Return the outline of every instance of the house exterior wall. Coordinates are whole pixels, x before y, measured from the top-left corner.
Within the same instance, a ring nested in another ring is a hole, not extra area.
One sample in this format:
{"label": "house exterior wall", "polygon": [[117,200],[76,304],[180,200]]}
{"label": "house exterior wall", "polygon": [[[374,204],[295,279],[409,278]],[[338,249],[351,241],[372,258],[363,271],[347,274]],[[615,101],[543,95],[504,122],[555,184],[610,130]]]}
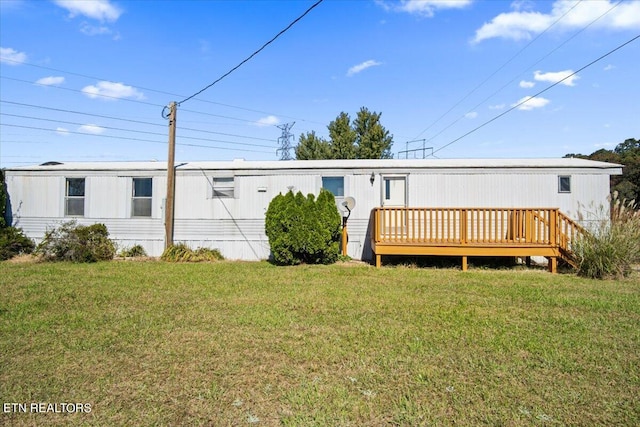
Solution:
{"label": "house exterior wall", "polygon": [[[409,207],[556,207],[576,220],[579,212],[587,215],[606,203],[610,174],[621,174],[621,166],[586,161],[570,162],[560,159],[557,166],[539,166],[532,159],[527,165],[502,167],[499,162],[482,167],[467,167],[432,161],[412,162],[387,161],[265,162],[255,165],[251,162],[210,163],[177,167],[176,175],[174,242],[184,242],[193,247],[219,248],[226,258],[252,260],[269,258],[269,242],[264,232],[264,218],[269,203],[277,194],[289,191],[318,194],[322,185],[322,177],[344,177],[344,196],[355,197],[356,204],[348,223],[349,238],[348,253],[355,258],[370,259],[372,254],[369,245],[369,217],[372,209],[384,204],[385,177],[404,178],[406,183],[405,203]],[[140,243],[150,255],[159,256],[164,248],[164,205],[166,190],[166,171],[156,164],[148,163],[127,167],[92,164],[86,166],[71,164],[53,167],[16,168],[5,171],[13,224],[24,229],[28,236],[39,242],[46,230],[72,218],[83,224],[104,223],[121,249]],[[85,178],[85,211],[83,217],[65,217],[65,178]],[[152,177],[151,217],[132,217],[133,178]],[[216,178],[233,178],[233,197],[215,197],[212,185]],[[563,194],[558,189],[558,176],[571,176],[571,191]],[[338,204],[344,197],[337,197]]]}

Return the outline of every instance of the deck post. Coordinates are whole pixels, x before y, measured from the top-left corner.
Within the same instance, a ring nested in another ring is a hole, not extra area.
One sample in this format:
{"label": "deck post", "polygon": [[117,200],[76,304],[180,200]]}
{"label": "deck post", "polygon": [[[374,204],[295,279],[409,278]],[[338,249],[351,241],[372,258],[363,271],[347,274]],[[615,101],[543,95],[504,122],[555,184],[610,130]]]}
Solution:
{"label": "deck post", "polygon": [[468,265],[468,257],[466,256],[462,256],[462,271],[467,271]]}
{"label": "deck post", "polygon": [[548,267],[548,271],[551,273],[557,273],[557,258],[554,256],[550,257],[549,256]]}
{"label": "deck post", "polygon": [[381,255],[379,254],[375,254],[376,260],[375,258],[376,268],[380,268],[381,266]]}

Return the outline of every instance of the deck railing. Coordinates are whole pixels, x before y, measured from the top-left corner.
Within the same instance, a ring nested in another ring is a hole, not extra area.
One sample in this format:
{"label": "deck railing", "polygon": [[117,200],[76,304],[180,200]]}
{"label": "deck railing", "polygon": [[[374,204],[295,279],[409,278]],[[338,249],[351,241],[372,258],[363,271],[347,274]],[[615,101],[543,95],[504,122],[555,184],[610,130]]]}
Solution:
{"label": "deck railing", "polygon": [[383,207],[374,209],[372,216],[372,238],[374,244],[422,246],[453,246],[460,247],[469,246],[480,247],[484,246],[521,247],[548,247],[563,252],[563,257],[570,258],[572,242],[585,230],[556,208],[422,208],[400,207]]}

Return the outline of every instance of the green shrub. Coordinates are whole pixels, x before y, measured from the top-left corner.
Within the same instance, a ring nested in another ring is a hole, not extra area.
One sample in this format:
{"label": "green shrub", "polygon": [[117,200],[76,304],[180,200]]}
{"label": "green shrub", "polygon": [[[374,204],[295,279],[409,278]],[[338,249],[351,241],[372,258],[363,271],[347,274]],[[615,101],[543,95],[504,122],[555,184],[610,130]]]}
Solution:
{"label": "green shrub", "polygon": [[265,231],[268,237],[273,259],[279,265],[294,265],[302,263],[313,264],[331,264],[338,260],[341,219],[332,193],[323,189],[316,200],[311,193],[305,198],[300,191],[295,195],[290,191],[285,195],[280,194],[271,201],[266,213],[265,226]]}
{"label": "green shrub", "polygon": [[634,201],[619,200],[614,192],[609,218],[598,220],[588,231],[589,233],[576,240],[573,248],[578,264],[578,274],[585,277],[602,279],[627,277],[633,270],[633,265],[640,262],[640,214]]}
{"label": "green shrub", "polygon": [[168,262],[207,262],[223,260],[224,258],[218,249],[202,248],[192,249],[183,243],[178,243],[180,244],[173,245],[167,248],[162,254],[161,259]]}
{"label": "green shrub", "polygon": [[119,255],[122,257],[146,257],[147,255],[146,251],[145,250],[141,245],[137,244],[130,248],[122,250]]}
{"label": "green shrub", "polygon": [[34,241],[24,235],[21,229],[13,227],[6,227],[4,228],[0,228],[0,261],[6,260],[18,255],[32,253],[35,247]]}
{"label": "green shrub", "polygon": [[42,255],[45,260],[54,261],[93,262],[113,259],[116,249],[114,242],[108,238],[109,234],[104,224],[94,224],[89,226],[79,225],[74,221],[69,221],[52,230],[48,230],[45,234],[43,241],[37,246],[36,253]]}

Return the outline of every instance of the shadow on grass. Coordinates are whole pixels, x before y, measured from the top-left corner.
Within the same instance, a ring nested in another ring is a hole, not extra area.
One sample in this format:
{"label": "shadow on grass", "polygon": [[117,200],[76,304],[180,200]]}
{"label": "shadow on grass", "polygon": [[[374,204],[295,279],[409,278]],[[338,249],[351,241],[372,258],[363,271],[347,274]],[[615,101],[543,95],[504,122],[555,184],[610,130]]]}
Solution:
{"label": "shadow on grass", "polygon": [[[440,269],[461,269],[462,262],[461,257],[439,256],[394,256],[391,255],[383,257],[383,265],[393,267],[431,268]],[[528,265],[524,257],[468,257],[468,269],[475,269],[512,270],[524,270],[547,271],[547,265],[538,263],[531,261]],[[562,263],[558,267],[558,273],[572,273],[575,271],[571,267]]]}

